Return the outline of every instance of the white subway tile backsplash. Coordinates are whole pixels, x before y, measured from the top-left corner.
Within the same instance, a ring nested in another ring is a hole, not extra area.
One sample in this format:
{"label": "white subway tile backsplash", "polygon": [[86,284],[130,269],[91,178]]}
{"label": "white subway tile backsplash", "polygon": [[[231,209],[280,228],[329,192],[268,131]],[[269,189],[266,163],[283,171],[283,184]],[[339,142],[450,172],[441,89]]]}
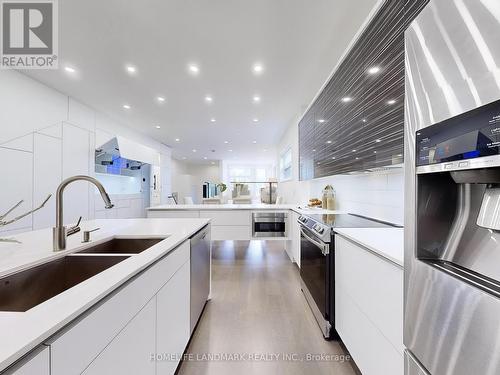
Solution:
{"label": "white subway tile backsplash", "polygon": [[336,192],[336,208],[341,210],[398,224],[403,224],[404,208],[404,177],[403,168],[394,171],[370,173],[366,174],[333,176],[319,179],[297,182],[288,182],[280,184],[280,193],[287,203],[304,203],[311,197],[321,198],[321,193],[324,187],[329,184],[333,186]]}

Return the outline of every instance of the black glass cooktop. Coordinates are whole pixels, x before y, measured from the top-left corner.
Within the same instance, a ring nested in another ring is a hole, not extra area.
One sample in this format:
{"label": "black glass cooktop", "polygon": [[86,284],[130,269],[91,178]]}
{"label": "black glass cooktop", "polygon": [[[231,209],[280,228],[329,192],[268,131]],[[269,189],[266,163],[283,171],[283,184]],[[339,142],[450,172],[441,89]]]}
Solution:
{"label": "black glass cooktop", "polygon": [[348,214],[315,214],[306,216],[310,218],[316,222],[332,228],[382,228],[386,227],[389,228],[394,226],[392,225],[372,220],[362,217],[356,215]]}

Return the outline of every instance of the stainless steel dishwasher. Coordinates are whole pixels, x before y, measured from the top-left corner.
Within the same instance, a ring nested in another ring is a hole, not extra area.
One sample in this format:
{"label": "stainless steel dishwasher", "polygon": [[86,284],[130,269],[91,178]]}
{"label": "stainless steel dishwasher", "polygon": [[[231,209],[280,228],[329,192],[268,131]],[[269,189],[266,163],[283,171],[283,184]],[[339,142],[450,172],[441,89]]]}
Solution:
{"label": "stainless steel dishwasher", "polygon": [[190,332],[192,333],[200,317],[206,303],[209,297],[210,289],[211,248],[210,235],[210,225],[208,225],[192,236],[190,241],[191,247],[191,252],[190,267],[191,271],[190,282]]}

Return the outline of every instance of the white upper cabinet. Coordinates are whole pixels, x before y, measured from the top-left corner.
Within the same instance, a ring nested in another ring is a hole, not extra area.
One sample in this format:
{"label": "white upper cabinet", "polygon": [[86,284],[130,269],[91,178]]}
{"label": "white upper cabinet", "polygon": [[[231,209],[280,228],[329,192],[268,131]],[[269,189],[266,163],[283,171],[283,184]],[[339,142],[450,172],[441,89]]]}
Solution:
{"label": "white upper cabinet", "polygon": [[68,122],[79,127],[81,127],[91,131],[95,131],[95,111],[72,98],[69,96],[68,106],[69,104],[68,115]]}
{"label": "white upper cabinet", "polygon": [[48,194],[52,194],[51,198],[44,208],[38,211],[33,214],[33,229],[40,229],[54,226],[55,222],[55,193],[58,186],[61,181],[62,170],[61,157],[62,152],[61,148],[62,142],[60,139],[42,134],[34,133],[34,152],[33,156],[34,170],[33,193],[34,201],[34,205],[37,206],[46,198]]}
{"label": "white upper cabinet", "polygon": [[23,136],[36,130],[60,123],[67,119],[68,107],[68,97],[18,72],[11,70],[0,70],[0,101],[2,104],[2,109],[0,112],[0,122],[2,125],[2,130],[0,133],[0,144],[14,139],[18,137]]}
{"label": "white upper cabinet", "polygon": [[[91,152],[93,156],[93,150],[90,150],[90,132],[75,126],[65,123],[63,127],[62,167],[62,178],[64,179],[76,175],[89,175],[89,159]],[[89,216],[89,183],[79,181],[67,187],[64,194],[64,220],[65,224],[69,224],[74,223],[80,215],[86,220]]]}
{"label": "white upper cabinet", "polygon": [[[1,185],[2,199],[0,199],[0,214],[4,213],[15,204],[20,201],[24,200],[23,204],[10,214],[6,219],[13,218],[24,212],[29,211],[32,207],[33,171],[33,153],[10,149],[0,147],[0,159],[3,163],[2,170],[2,183]],[[32,214],[20,220],[5,227],[0,227],[0,232],[20,230],[20,229],[31,230],[32,226]]]}

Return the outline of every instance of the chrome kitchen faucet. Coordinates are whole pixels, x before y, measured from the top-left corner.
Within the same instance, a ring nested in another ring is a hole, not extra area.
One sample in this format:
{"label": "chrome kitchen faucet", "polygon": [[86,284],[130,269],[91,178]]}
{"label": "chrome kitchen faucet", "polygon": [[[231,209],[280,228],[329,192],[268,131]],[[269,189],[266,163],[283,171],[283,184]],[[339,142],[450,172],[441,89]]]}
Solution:
{"label": "chrome kitchen faucet", "polygon": [[66,249],[66,240],[68,233],[68,229],[64,226],[63,215],[63,194],[66,187],[73,182],[81,180],[89,182],[95,185],[99,191],[104,202],[106,210],[114,207],[106,191],[101,183],[93,177],[82,175],[79,175],[70,177],[61,182],[56,192],[56,225],[53,229],[53,251],[60,251]]}

